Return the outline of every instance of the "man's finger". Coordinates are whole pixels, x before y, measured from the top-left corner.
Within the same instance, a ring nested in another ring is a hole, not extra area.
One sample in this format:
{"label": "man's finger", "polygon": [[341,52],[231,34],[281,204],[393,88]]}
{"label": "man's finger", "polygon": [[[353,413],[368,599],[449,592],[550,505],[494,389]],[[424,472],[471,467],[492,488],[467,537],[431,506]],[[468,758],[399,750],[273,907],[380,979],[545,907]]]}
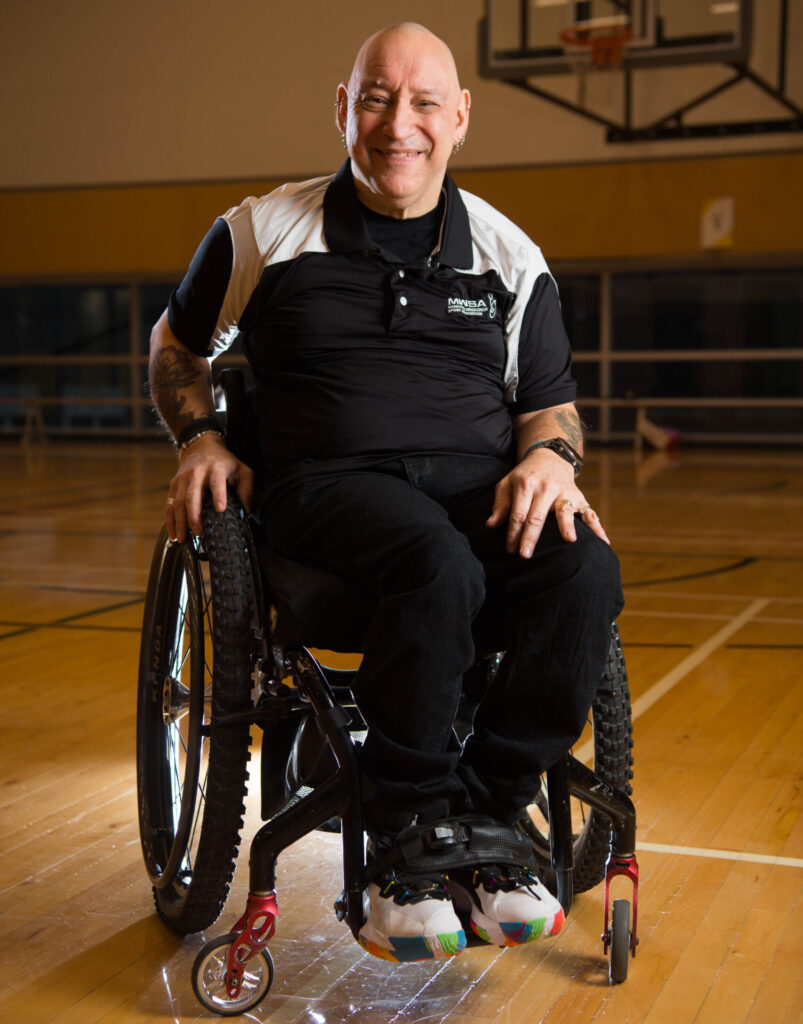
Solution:
{"label": "man's finger", "polygon": [[526,519],[519,543],[519,554],[526,559],[531,558],[542,531],[548,509],[547,505],[542,500],[537,503],[534,502]]}
{"label": "man's finger", "polygon": [[[510,513],[507,540],[507,549],[510,554],[515,554],[517,550],[523,554],[521,546],[526,532],[535,530],[536,537],[540,532],[543,521],[543,516],[538,510],[538,504],[530,491],[522,490],[515,495]],[[535,514],[535,521],[531,522],[531,517]],[[542,524],[538,525],[539,516]]]}
{"label": "man's finger", "polygon": [[593,532],[608,544],[611,543],[603,527],[595,510],[586,505],[577,511],[582,515],[583,520]]}
{"label": "man's finger", "polygon": [[572,542],[576,541],[576,532],[574,522],[574,517],[577,510],[571,500],[565,497],[560,497],[555,502],[553,508],[558,525],[559,531],[563,539],[568,542]]}
{"label": "man's finger", "polygon": [[494,503],[491,514],[486,521],[486,525],[491,528],[496,527],[504,523],[507,517],[509,508],[509,500],[508,493],[506,488],[497,488]]}

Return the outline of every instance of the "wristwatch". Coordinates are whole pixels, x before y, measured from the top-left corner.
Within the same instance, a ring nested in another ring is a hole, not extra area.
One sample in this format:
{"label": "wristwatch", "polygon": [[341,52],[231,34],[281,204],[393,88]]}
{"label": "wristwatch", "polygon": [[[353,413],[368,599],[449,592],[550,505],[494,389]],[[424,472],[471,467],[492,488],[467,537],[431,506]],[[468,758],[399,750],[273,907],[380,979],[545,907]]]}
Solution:
{"label": "wristwatch", "polygon": [[583,459],[571,444],[562,437],[557,437],[536,442],[529,447],[522,458],[522,462],[534,449],[545,447],[553,451],[572,465],[576,477],[583,467]]}

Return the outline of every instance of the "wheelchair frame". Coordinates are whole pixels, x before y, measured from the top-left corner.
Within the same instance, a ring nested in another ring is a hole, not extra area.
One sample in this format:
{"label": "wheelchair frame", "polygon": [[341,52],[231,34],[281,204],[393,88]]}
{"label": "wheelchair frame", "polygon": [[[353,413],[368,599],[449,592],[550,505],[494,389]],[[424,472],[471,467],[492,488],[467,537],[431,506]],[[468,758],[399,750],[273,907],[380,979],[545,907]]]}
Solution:
{"label": "wheelchair frame", "polygon": [[[340,821],[344,886],[334,909],[356,937],[363,922],[365,863],[360,774],[352,731],[361,724],[348,687],[355,673],[323,667],[302,644],[276,644],[253,531],[234,494],[225,513],[217,513],[205,502],[203,538],[171,545],[164,530],[156,544],[144,620],[138,703],[138,789],[143,852],[159,915],[174,930],[183,933],[205,929],[216,919],[225,902],[239,838],[250,725],[263,728],[262,817],[267,820],[251,841],[249,894],[244,912],[229,933],[204,945],[193,966],[193,987],[202,1004],[219,1015],[239,1015],[259,1003],[273,981],[273,962],[266,947],[277,925],[276,864],[281,852],[312,830]],[[546,772],[546,812],[549,824],[549,869],[544,878],[568,914],[574,895],[575,836],[572,829],[571,800],[573,796],[611,823],[611,845],[605,868],[604,951],[610,954],[610,981],[623,981],[636,947],[638,868],[635,855],[635,810],[628,794],[632,760],[626,675],[621,661],[620,680],[627,723],[616,772],[620,790],[568,754]],[[280,793],[274,776],[287,757],[294,721],[311,712],[334,760],[334,769],[305,792]],[[616,900],[610,915],[610,883],[619,874],[633,883],[632,922],[627,900]],[[187,720],[183,762],[175,746],[180,721]],[[208,828],[202,819],[194,853],[189,856],[199,827],[198,792],[205,813],[212,807]],[[234,548],[243,570],[230,574],[226,549]],[[200,570],[204,562],[210,562],[211,609]],[[212,635],[213,665],[208,671],[203,632]],[[534,849],[543,861],[545,837],[533,828]],[[200,779],[204,743],[209,751],[208,776]],[[232,845],[228,866],[208,868],[225,860],[224,845]],[[202,892],[206,876],[213,877],[215,893]],[[230,775],[241,793],[223,791]],[[215,570],[216,559],[227,558],[225,573]],[[595,876],[585,880],[582,889],[603,880]],[[613,626],[612,643],[618,649],[618,634]],[[233,771],[225,771],[232,750]]]}

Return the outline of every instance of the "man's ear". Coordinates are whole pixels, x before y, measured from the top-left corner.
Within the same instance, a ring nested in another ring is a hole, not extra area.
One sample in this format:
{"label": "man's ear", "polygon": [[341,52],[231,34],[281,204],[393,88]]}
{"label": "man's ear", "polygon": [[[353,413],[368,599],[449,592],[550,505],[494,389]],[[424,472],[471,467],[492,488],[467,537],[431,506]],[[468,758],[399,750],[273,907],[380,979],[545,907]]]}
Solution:
{"label": "man's ear", "polygon": [[347,119],[348,107],[348,94],[346,84],[341,82],[338,87],[335,105],[335,114],[336,124],[340,132],[345,132]]}

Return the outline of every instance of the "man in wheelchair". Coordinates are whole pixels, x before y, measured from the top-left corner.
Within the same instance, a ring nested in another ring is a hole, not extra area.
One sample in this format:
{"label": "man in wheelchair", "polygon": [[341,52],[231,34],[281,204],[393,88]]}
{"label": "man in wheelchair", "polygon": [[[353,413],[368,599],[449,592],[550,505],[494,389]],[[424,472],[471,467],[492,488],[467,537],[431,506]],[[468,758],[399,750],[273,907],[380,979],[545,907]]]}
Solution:
{"label": "man in wheelchair", "polygon": [[[289,558],[335,572],[375,597],[353,694],[369,729],[360,754],[365,791],[364,817],[373,864],[360,940],[366,949],[391,960],[452,956],[467,944],[456,908],[469,910],[473,929],[488,942],[518,944],[560,931],[564,910],[528,867],[505,855],[512,827],[539,787],[539,776],[566,752],[582,731],[608,651],[611,625],[623,605],[617,563],[601,523],[574,481],[582,466],[582,434],[557,290],[539,249],[496,209],[456,187],[445,166],[466,138],[470,102],[446,45],[418,24],[400,24],[369,37],[357,55],[351,77],[337,89],[336,121],[349,157],[335,175],[283,187],[228,211],[210,229],[152,335],[150,377],[153,400],[179,448],[179,467],[170,485],[165,517],[173,539],[201,532],[201,496],[210,489],[216,509],[225,510],[227,483],[260,518],[271,546]],[[215,417],[209,361],[239,333],[255,376],[261,485],[255,499],[252,470],[227,450]],[[462,747],[453,729],[463,678],[481,649],[507,651]],[[438,839],[463,823],[492,830],[497,854],[454,868],[437,856]],[[416,858],[409,841],[423,835],[430,855]]]}

